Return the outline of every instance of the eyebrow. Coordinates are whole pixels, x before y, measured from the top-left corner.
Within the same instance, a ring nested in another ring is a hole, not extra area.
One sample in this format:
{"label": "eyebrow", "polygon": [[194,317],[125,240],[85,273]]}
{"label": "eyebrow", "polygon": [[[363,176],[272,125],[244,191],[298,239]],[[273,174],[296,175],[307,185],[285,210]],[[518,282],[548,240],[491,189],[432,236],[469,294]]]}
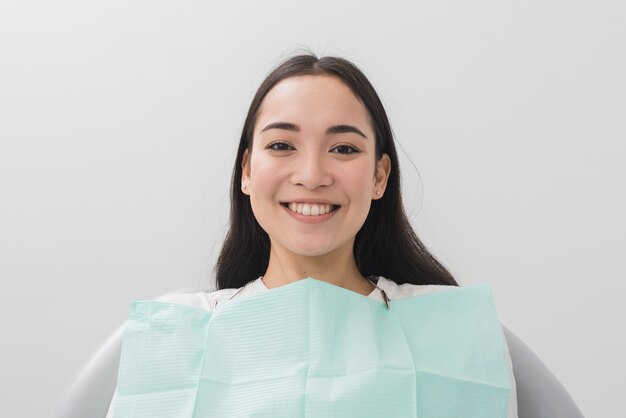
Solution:
{"label": "eyebrow", "polygon": [[[326,130],[326,134],[355,133],[367,139],[367,137],[361,130],[351,125],[347,125],[343,124],[341,125],[334,125],[330,127]],[[262,129],[259,133],[262,133],[270,129],[278,129],[299,132],[301,128],[297,125],[292,123],[286,122],[275,122],[269,124]]]}

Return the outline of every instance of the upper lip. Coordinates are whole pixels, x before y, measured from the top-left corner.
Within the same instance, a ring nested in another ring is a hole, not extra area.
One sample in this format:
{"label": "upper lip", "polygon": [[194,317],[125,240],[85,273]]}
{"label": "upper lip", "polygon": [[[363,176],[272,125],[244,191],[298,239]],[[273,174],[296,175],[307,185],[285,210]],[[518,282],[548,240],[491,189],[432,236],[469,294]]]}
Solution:
{"label": "upper lip", "polygon": [[281,203],[304,203],[315,204],[328,205],[341,206],[338,204],[324,199],[302,198],[296,198],[291,200],[281,201]]}

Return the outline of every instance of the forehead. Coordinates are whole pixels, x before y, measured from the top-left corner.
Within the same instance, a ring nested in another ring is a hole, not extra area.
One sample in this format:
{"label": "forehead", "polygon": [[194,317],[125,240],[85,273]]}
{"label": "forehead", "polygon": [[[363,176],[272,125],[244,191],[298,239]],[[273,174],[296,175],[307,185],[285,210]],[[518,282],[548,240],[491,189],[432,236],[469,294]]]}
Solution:
{"label": "forehead", "polygon": [[326,129],[327,125],[331,123],[348,123],[357,124],[364,129],[370,129],[369,114],[366,108],[350,89],[340,78],[330,75],[304,75],[306,76],[291,77],[280,81],[269,91],[263,100],[259,110],[255,131],[259,130],[266,123],[273,122],[277,120]]}

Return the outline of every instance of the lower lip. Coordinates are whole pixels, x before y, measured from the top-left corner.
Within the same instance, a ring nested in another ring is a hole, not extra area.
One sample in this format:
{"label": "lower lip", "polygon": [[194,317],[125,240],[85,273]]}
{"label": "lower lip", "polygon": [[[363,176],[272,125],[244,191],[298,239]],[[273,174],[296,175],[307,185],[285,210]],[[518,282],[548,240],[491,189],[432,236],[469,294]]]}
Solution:
{"label": "lower lip", "polygon": [[291,211],[290,209],[282,205],[281,205],[292,217],[299,221],[306,223],[318,223],[326,221],[335,215],[335,213],[341,209],[340,207],[330,212],[323,215],[317,215],[311,216],[303,215],[299,213]]}

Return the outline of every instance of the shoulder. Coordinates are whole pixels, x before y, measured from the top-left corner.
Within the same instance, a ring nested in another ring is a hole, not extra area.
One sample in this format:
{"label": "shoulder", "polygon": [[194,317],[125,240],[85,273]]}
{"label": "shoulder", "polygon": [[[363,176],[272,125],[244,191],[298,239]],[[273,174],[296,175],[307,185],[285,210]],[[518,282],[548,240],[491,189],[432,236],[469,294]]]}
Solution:
{"label": "shoulder", "polygon": [[419,285],[408,283],[400,284],[400,285],[391,280],[381,276],[379,276],[378,286],[383,288],[391,299],[398,298],[396,299],[437,292],[458,288],[457,286],[441,285]]}
{"label": "shoulder", "polygon": [[190,306],[212,311],[216,303],[231,296],[238,290],[234,288],[227,288],[227,289],[205,292],[204,291],[191,293],[177,293],[167,294],[159,297],[153,300]]}
{"label": "shoulder", "polygon": [[156,299],[160,301],[181,304],[191,306],[213,311],[218,303],[228,299],[237,294],[239,297],[268,290],[259,277],[255,280],[252,280],[241,288],[228,288],[206,292],[184,293],[173,293],[162,296]]}

